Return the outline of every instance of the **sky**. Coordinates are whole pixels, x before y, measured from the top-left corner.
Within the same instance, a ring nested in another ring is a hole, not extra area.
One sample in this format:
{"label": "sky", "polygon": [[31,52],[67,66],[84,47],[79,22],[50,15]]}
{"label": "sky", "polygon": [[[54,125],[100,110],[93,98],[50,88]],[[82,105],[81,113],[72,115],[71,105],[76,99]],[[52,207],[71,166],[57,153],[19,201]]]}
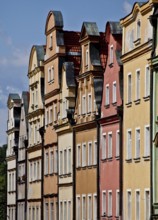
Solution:
{"label": "sky", "polygon": [[21,96],[22,91],[28,91],[29,89],[27,74],[28,74],[28,64],[30,51],[33,45],[45,45],[45,25],[47,16],[50,10],[57,10],[62,12],[64,23],[64,30],[80,31],[84,21],[89,21],[96,22],[100,31],[105,31],[106,21],[118,21],[122,18],[130,13],[135,2],[134,0],[82,0],[78,1],[72,0],[16,0],[14,1],[7,0],[1,1],[0,12],[0,146],[7,143],[7,136],[6,132],[7,128],[7,120],[8,114],[7,105],[7,101],[9,93],[17,93]]}

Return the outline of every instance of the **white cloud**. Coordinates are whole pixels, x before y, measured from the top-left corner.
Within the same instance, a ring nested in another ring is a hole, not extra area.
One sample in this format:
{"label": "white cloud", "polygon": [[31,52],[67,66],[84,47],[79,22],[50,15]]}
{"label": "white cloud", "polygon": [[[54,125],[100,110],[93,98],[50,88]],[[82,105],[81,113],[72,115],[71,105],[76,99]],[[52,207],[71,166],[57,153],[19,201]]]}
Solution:
{"label": "white cloud", "polygon": [[11,86],[7,86],[6,89],[8,93],[18,93],[20,96],[21,92],[18,88],[15,88]]}
{"label": "white cloud", "polygon": [[126,1],[124,1],[123,7],[125,14],[129,14],[131,12],[132,8],[133,5]]}

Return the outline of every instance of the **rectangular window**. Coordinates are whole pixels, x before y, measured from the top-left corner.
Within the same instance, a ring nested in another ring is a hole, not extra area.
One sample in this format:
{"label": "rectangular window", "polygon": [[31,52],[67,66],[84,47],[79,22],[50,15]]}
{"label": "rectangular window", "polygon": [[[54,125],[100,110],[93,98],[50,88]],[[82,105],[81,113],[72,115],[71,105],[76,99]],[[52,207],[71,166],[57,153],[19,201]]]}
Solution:
{"label": "rectangular window", "polygon": [[64,201],[64,220],[67,220],[67,201]]}
{"label": "rectangular window", "polygon": [[86,144],[84,142],[82,145],[82,167],[86,166]]}
{"label": "rectangular window", "polygon": [[102,139],[102,159],[106,159],[106,134],[103,134]]}
{"label": "rectangular window", "polygon": [[51,151],[50,154],[50,171],[51,175],[53,172],[54,162],[54,158],[53,151]]}
{"label": "rectangular window", "polygon": [[140,39],[141,35],[141,23],[139,19],[137,22],[137,39]]}
{"label": "rectangular window", "polygon": [[117,97],[116,99],[117,95],[116,86],[116,82],[113,82],[113,103],[116,103],[117,101]]}
{"label": "rectangular window", "polygon": [[71,165],[72,167],[71,162],[71,149],[70,147],[67,151],[67,163],[68,161],[67,168],[67,173],[71,173],[72,169],[71,171]]}
{"label": "rectangular window", "polygon": [[77,196],[76,199],[76,220],[80,220],[80,215],[81,217],[80,213],[81,209],[80,211],[80,196]]}
{"label": "rectangular window", "polygon": [[53,121],[53,111],[52,106],[49,110],[49,123],[52,123]]}
{"label": "rectangular window", "polygon": [[49,112],[47,108],[46,113],[46,125],[50,124],[49,123]]}
{"label": "rectangular window", "polygon": [[140,70],[137,70],[136,73],[136,100],[140,99]]}
{"label": "rectangular window", "polygon": [[82,195],[82,220],[86,220],[86,196],[84,195]]}
{"label": "rectangular window", "polygon": [[51,70],[51,81],[55,80],[54,79],[54,67],[52,65]]}
{"label": "rectangular window", "polygon": [[45,215],[45,220],[47,220],[49,217],[49,210],[48,203],[45,203],[45,213],[44,217]]}
{"label": "rectangular window", "polygon": [[106,191],[102,191],[102,216],[106,216]]}
{"label": "rectangular window", "polygon": [[136,196],[135,200],[136,198],[135,202],[136,201],[135,205],[136,213],[135,211],[136,215],[136,219],[139,220],[140,220],[140,191],[136,191]]}
{"label": "rectangular window", "polygon": [[68,173],[67,172],[67,151],[68,150],[64,149],[64,174]]}
{"label": "rectangular window", "polygon": [[59,172],[60,170],[60,175],[64,174],[63,173],[63,152],[61,150],[60,152],[59,165],[59,170],[60,168]]}
{"label": "rectangular window", "polygon": [[52,49],[53,43],[53,38],[52,34],[50,34],[49,43],[49,49]]}
{"label": "rectangular window", "polygon": [[64,202],[60,201],[59,214],[60,220],[64,220],[63,215],[63,203]]}
{"label": "rectangular window", "polygon": [[93,163],[95,166],[97,163],[97,159],[98,155],[97,151],[98,147],[97,145],[97,141],[94,141],[94,150]]}
{"label": "rectangular window", "polygon": [[77,145],[77,167],[80,167],[81,165],[81,146],[79,145]]}
{"label": "rectangular window", "polygon": [[118,129],[116,132],[116,157],[119,157],[120,153],[120,133]]}
{"label": "rectangular window", "polygon": [[88,166],[91,166],[92,164],[92,142],[89,142],[88,145]]}
{"label": "rectangular window", "polygon": [[114,55],[113,49],[113,45],[110,45],[110,64],[112,64],[113,63]]}
{"label": "rectangular window", "polygon": [[145,97],[151,96],[150,95],[150,70],[149,66],[146,66],[145,73]]}
{"label": "rectangular window", "polygon": [[136,129],[135,134],[136,137],[134,138],[136,138],[135,143],[135,158],[140,158],[140,129]]}
{"label": "rectangular window", "polygon": [[119,190],[116,190],[116,217],[119,217],[119,209],[120,199],[120,195]]}
{"label": "rectangular window", "polygon": [[128,130],[127,133],[127,160],[132,159],[132,134],[131,130]]}
{"label": "rectangular window", "polygon": [[106,94],[105,98],[106,97],[105,101],[105,105],[109,105],[110,104],[109,95],[109,85],[110,84],[106,85],[106,92],[105,96]]}
{"label": "rectangular window", "polygon": [[109,132],[108,135],[108,158],[112,158],[112,132]]}
{"label": "rectangular window", "polygon": [[51,80],[51,68],[49,66],[48,71],[48,82],[52,81]]}
{"label": "rectangular window", "polygon": [[128,92],[127,103],[130,103],[132,100],[132,79],[131,74],[128,74],[128,78],[127,87],[128,85],[127,92]]}
{"label": "rectangular window", "polygon": [[57,167],[58,161],[58,151],[56,149],[54,152],[54,173],[57,173],[57,171],[58,165]]}
{"label": "rectangular window", "polygon": [[89,52],[87,48],[86,53],[86,66],[90,65],[89,64]]}
{"label": "rectangular window", "polygon": [[71,219],[71,201],[68,201],[67,204],[68,211],[67,209],[68,215],[68,219],[67,217],[68,220]]}
{"label": "rectangular window", "polygon": [[47,175],[49,170],[49,157],[48,153],[45,153],[45,175]]}
{"label": "rectangular window", "polygon": [[92,220],[92,196],[90,195],[88,195],[88,220]]}
{"label": "rectangular window", "polygon": [[145,212],[144,210],[145,216],[145,220],[149,220],[150,218],[150,191],[149,190],[145,190]]}
{"label": "rectangular window", "polygon": [[86,114],[86,99],[85,95],[83,96],[82,97],[82,114]]}
{"label": "rectangular window", "polygon": [[88,113],[92,112],[92,98],[91,94],[88,94]]}
{"label": "rectangular window", "polygon": [[108,215],[109,217],[112,216],[112,191],[108,191]]}
{"label": "rectangular window", "polygon": [[144,147],[145,145],[144,154],[145,157],[150,156],[150,127],[149,126],[145,126],[145,142]]}
{"label": "rectangular window", "polygon": [[63,115],[63,118],[66,118],[67,116],[67,110],[66,112],[67,108],[67,100],[65,98],[63,101],[63,106],[62,104],[63,109],[63,113],[62,111]]}
{"label": "rectangular window", "polygon": [[57,119],[57,107],[55,103],[54,106],[54,123]]}
{"label": "rectangular window", "polygon": [[95,193],[93,196],[93,219],[96,220],[97,220],[97,196]]}
{"label": "rectangular window", "polygon": [[132,203],[131,196],[131,191],[127,191],[127,219],[129,220],[133,219],[131,218],[132,216],[132,206],[131,201]]}

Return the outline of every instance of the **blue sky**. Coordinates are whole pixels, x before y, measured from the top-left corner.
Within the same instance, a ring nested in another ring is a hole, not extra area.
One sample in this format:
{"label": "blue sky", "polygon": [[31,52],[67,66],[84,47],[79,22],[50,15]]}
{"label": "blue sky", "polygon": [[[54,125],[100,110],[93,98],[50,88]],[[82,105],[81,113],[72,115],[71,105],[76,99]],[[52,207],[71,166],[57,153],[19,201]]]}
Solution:
{"label": "blue sky", "polygon": [[133,0],[82,0],[78,1],[70,0],[23,0],[18,0],[12,1],[6,0],[1,2],[0,13],[0,145],[7,143],[6,129],[7,131],[7,102],[8,94],[16,92],[21,95],[22,91],[28,90],[28,80],[27,76],[29,55],[32,45],[37,44],[45,44],[45,34],[44,36],[46,18],[50,10],[59,10],[62,12],[64,21],[64,30],[71,30],[80,31],[83,21],[92,21],[96,22],[100,31],[105,31],[105,26],[107,21],[118,21],[129,13],[131,10],[135,1]]}

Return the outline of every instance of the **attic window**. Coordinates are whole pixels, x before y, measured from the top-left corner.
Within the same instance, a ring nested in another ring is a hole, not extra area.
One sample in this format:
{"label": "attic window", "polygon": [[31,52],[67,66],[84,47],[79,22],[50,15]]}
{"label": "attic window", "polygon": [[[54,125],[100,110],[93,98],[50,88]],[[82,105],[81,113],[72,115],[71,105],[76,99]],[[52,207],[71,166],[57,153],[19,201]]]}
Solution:
{"label": "attic window", "polygon": [[52,50],[53,46],[53,38],[52,34],[50,34],[49,45],[49,49]]}
{"label": "attic window", "polygon": [[141,23],[139,19],[137,22],[137,39],[140,39],[140,35],[141,27]]}
{"label": "attic window", "polygon": [[114,55],[113,52],[113,45],[110,45],[110,64],[114,63],[113,62]]}

